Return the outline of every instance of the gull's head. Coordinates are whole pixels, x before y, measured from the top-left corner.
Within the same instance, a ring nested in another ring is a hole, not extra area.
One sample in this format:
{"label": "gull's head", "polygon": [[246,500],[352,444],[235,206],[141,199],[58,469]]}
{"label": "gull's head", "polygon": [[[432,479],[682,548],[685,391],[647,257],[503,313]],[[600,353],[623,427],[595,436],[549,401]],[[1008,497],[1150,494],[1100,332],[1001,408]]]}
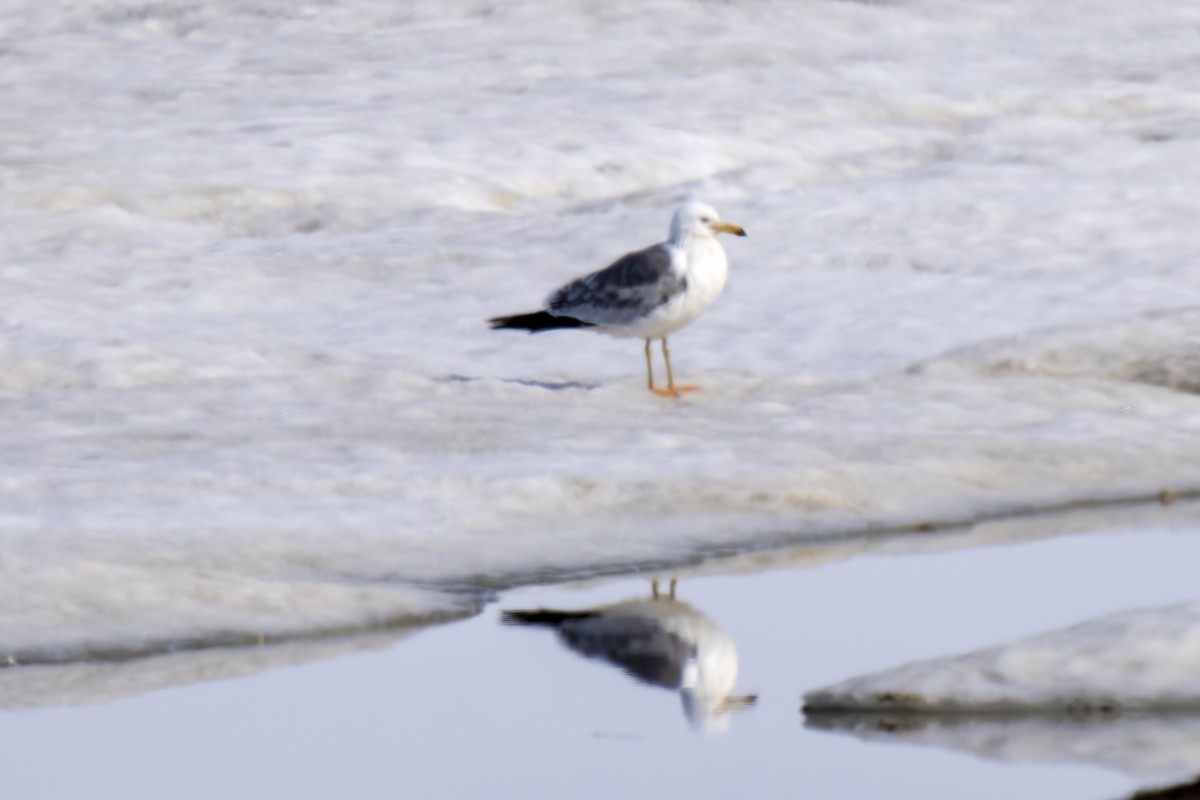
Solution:
{"label": "gull's head", "polygon": [[676,211],[672,219],[670,231],[670,241],[677,243],[687,238],[697,237],[701,238],[712,237],[719,233],[729,233],[739,236],[746,236],[744,229],[737,225],[722,221],[716,210],[709,205],[698,201],[689,201],[680,206]]}

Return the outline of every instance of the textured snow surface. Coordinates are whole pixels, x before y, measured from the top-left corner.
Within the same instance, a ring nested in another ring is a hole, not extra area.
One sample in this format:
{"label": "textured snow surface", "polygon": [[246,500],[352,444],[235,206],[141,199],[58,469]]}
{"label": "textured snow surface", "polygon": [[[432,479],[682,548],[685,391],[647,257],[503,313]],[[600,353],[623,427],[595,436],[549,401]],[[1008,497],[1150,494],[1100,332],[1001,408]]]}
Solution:
{"label": "textured snow surface", "polygon": [[[1101,8],[1089,1],[989,3],[695,2],[538,3],[412,2],[40,2],[16,0],[0,7],[0,298],[0,653],[35,660],[389,624],[460,612],[491,586],[805,539],[1200,488],[1200,396],[1196,396],[1200,233],[1200,64],[1193,56],[1200,6],[1163,0]],[[751,235],[729,242],[731,285],[710,313],[671,340],[677,372],[704,391],[672,403],[644,391],[640,345],[571,332],[533,337],[487,331],[484,318],[529,309],[559,283],[663,236],[674,203],[702,196]]]}
{"label": "textured snow surface", "polygon": [[92,659],[60,664],[23,665],[18,669],[0,669],[0,709],[18,709],[99,703],[186,683],[221,680],[250,675],[271,669],[301,664],[390,646],[413,631],[402,627],[392,627],[387,630],[335,637],[274,643],[268,639],[258,646],[219,647],[215,645],[190,651],[161,654],[156,657],[113,660]]}
{"label": "textured snow surface", "polygon": [[805,707],[817,712],[836,710],[890,710],[932,712],[1067,712],[1082,714],[1121,711],[1200,711],[1200,602],[1162,608],[1130,611],[1088,621],[1067,629],[962,655],[928,660],[860,677],[806,694]]}

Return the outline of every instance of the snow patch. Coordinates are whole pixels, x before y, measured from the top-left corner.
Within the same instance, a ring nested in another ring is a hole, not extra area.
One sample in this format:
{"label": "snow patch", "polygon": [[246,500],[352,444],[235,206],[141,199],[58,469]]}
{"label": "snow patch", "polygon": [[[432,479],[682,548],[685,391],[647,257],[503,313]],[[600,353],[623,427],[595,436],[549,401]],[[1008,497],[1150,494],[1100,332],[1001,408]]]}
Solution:
{"label": "snow patch", "polygon": [[855,678],[805,694],[805,711],[896,711],[930,713],[1058,712],[1078,715],[1114,713],[1120,711],[1200,711],[1200,602],[1162,608],[1129,611],[1079,624],[1071,628],[959,656],[937,658]]}

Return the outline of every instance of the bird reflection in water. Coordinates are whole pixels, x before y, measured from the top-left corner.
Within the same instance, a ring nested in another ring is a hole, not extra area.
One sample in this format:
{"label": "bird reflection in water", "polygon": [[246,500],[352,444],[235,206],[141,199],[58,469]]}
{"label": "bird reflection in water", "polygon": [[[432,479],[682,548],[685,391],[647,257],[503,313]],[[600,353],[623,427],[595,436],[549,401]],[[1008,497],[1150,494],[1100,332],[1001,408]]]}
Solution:
{"label": "bird reflection in water", "polygon": [[713,732],[727,729],[733,713],[754,705],[757,695],[732,695],[738,668],[736,648],[726,633],[710,618],[687,603],[675,599],[676,580],[671,579],[666,595],[660,594],[658,580],[653,581],[651,596],[581,610],[512,610],[502,613],[502,621],[509,624],[554,627],[562,641],[571,649],[587,657],[608,661],[646,684],[680,691],[685,718],[693,728]]}

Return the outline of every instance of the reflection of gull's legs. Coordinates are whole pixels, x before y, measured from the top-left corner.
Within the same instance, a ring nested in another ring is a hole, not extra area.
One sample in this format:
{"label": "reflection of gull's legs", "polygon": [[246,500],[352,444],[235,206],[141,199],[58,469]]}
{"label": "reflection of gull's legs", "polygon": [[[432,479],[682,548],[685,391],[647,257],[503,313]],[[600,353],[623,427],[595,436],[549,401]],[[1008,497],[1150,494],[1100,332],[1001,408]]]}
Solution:
{"label": "reflection of gull's legs", "polygon": [[[675,599],[676,594],[677,578],[671,577],[669,581],[667,599]],[[660,599],[659,579],[655,578],[652,581],[652,599],[656,600]]]}

